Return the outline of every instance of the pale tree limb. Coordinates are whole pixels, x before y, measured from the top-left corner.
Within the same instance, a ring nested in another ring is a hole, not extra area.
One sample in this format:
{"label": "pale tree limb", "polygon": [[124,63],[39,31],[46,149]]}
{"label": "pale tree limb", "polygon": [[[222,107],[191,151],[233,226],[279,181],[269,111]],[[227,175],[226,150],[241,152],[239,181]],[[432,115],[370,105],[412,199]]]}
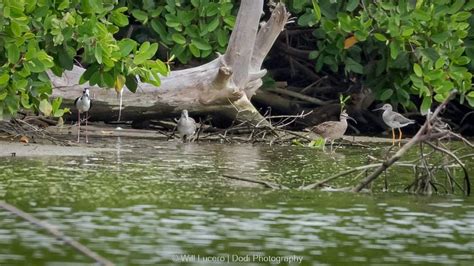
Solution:
{"label": "pale tree limb", "polygon": [[234,28],[231,34],[228,46],[224,58],[225,62],[233,68],[234,74],[233,79],[234,83],[239,89],[243,89],[247,82],[250,66],[250,60],[252,55],[258,28],[260,18],[263,8],[263,0],[242,0]]}

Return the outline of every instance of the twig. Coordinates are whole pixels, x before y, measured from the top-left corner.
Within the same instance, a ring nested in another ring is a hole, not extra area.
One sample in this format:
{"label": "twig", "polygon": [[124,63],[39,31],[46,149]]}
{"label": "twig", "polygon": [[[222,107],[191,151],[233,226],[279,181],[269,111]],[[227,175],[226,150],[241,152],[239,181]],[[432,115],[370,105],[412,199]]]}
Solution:
{"label": "twig", "polygon": [[283,185],[266,181],[253,179],[248,178],[240,177],[224,174],[221,176],[228,178],[236,180],[248,182],[258,184],[264,185],[266,187],[273,189],[289,189],[289,188]]}
{"label": "twig", "polygon": [[383,164],[381,163],[377,163],[375,164],[371,164],[363,166],[353,168],[346,171],[344,171],[329,177],[323,180],[305,186],[301,186],[299,189],[303,190],[307,190],[322,186],[324,184],[342,176],[344,176],[352,173],[357,171],[366,170],[372,168],[379,167]]}
{"label": "twig", "polygon": [[112,262],[99,255],[85,246],[81,244],[73,239],[67,236],[53,226],[46,222],[42,221],[27,213],[19,209],[12,205],[2,201],[0,201],[0,207],[13,214],[43,229],[44,229],[57,238],[61,240],[86,256],[94,260],[101,265],[110,266],[114,265]]}
{"label": "twig", "polygon": [[309,96],[296,92],[283,89],[279,88],[269,88],[265,90],[269,91],[287,95],[304,101],[318,105],[323,106],[328,104],[328,102],[324,101],[314,97]]}
{"label": "twig", "polygon": [[470,195],[470,188],[471,186],[470,181],[469,174],[465,166],[461,160],[454,154],[451,151],[447,150],[435,145],[428,141],[424,142],[434,149],[442,152],[448,155],[454,159],[462,168],[464,173],[464,178],[466,189],[464,190],[466,196]]}

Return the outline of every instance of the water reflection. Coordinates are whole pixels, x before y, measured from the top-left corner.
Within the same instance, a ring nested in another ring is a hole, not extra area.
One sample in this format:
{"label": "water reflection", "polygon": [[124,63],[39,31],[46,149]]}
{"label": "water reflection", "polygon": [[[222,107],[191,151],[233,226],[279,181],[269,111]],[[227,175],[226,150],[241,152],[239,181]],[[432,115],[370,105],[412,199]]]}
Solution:
{"label": "water reflection", "polygon": [[[240,255],[303,256],[305,265],[326,263],[395,264],[428,263],[457,264],[468,263],[474,259],[474,203],[471,198],[419,197],[396,194],[367,195],[306,191],[274,191],[242,184],[220,177],[224,174],[264,179],[294,187],[326,177],[330,174],[365,162],[360,149],[340,148],[337,155],[327,155],[314,150],[297,147],[280,147],[162,142],[146,140],[131,142],[126,139],[115,139],[106,145],[116,148],[116,152],[84,157],[7,158],[0,161],[0,197],[55,225],[68,234],[102,255],[121,265],[138,265],[175,264],[176,255],[185,254],[207,256]],[[26,263],[63,265],[67,262],[88,263],[89,260],[27,223],[0,211],[0,265],[22,265]],[[349,179],[338,180],[338,185],[351,185],[354,181]],[[378,153],[375,148],[363,152]],[[397,171],[389,176],[400,178]]]}

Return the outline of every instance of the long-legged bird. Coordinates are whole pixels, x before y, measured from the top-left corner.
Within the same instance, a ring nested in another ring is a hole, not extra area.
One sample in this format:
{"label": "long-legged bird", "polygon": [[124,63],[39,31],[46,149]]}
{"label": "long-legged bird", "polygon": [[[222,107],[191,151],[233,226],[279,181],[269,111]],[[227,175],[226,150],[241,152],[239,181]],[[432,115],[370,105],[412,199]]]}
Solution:
{"label": "long-legged bird", "polygon": [[92,104],[89,93],[89,88],[85,88],[81,97],[76,98],[74,104],[77,110],[78,114],[78,127],[77,142],[80,142],[81,119],[81,114],[85,112],[85,135],[86,143],[88,143],[87,127],[88,119],[88,112],[91,108]]}
{"label": "long-legged bird", "polygon": [[[340,121],[327,121],[320,124],[310,129],[314,132],[324,138],[325,142],[330,139],[331,143],[330,149],[332,153],[334,140],[339,139],[343,137],[346,131],[348,126],[347,119],[355,120],[349,116],[345,110],[343,110],[340,115]],[[324,145],[323,148],[324,151]]]}
{"label": "long-legged bird", "polygon": [[385,104],[380,108],[374,109],[374,111],[380,110],[384,110],[383,114],[382,115],[383,120],[386,125],[391,128],[392,132],[392,146],[395,145],[395,130],[393,129],[397,128],[399,132],[398,145],[400,146],[402,136],[402,132],[401,128],[411,124],[415,123],[415,121],[407,118],[400,114],[396,112],[394,112],[392,106],[389,104]]}

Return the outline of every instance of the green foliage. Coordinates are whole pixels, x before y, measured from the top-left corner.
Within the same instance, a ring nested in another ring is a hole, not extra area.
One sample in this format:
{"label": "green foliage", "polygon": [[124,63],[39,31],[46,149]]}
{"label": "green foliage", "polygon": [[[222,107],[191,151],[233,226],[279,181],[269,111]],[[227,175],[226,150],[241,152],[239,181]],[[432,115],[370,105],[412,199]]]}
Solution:
{"label": "green foliage", "polygon": [[460,92],[461,104],[465,99],[474,107],[474,93],[472,89],[472,70],[474,70],[474,33],[473,29],[474,21],[472,14],[474,7],[474,1],[454,0],[390,0],[384,1],[350,0],[339,1],[327,0],[312,1],[306,0],[292,0],[289,5],[299,16],[298,25],[315,27],[314,35],[317,39],[317,46],[309,59],[315,59],[315,71],[328,70],[335,72],[343,70],[347,74],[359,74],[364,82],[374,90],[378,99],[384,101],[389,101],[393,104],[401,104],[408,108],[416,108],[409,95],[416,95],[422,99],[420,110],[425,113],[434,101],[442,102],[454,88]]}
{"label": "green foliage", "polygon": [[320,137],[317,137],[317,138],[313,140],[309,143],[308,142],[308,147],[319,149],[324,149],[325,143],[325,142],[324,138]]}
{"label": "green foliage", "polygon": [[341,109],[340,111],[342,112],[345,109],[346,103],[351,97],[350,95],[346,96],[345,97],[342,93],[341,95],[340,93],[339,98]]}
{"label": "green foliage", "polygon": [[90,84],[106,88],[113,88],[119,75],[126,76],[126,83],[132,91],[137,85],[136,75],[142,80],[158,86],[160,82],[159,74],[164,75],[168,74],[168,67],[162,61],[153,59],[158,48],[157,44],[144,43],[139,46],[134,40],[128,39],[117,41],[114,37],[121,27],[128,25],[127,7],[118,7],[115,0],[64,0],[60,1],[42,0],[33,1],[17,0],[2,0],[0,4],[0,119],[4,114],[13,115],[21,108],[29,109],[33,108],[48,116],[58,117],[69,110],[60,109],[61,100],[49,100],[52,90],[51,84],[46,71],[51,71],[59,76],[65,70],[71,70],[75,59],[87,66],[87,70],[81,78],[81,82],[89,81]]}
{"label": "green foliage", "polygon": [[[128,11],[135,20],[142,24],[155,34],[159,43],[168,48],[171,52],[181,63],[186,63],[192,58],[207,58],[214,52],[224,53],[226,48],[231,30],[235,23],[235,7],[231,0],[193,0],[189,1],[179,0],[142,1],[134,0],[123,0],[119,3],[124,6],[128,7]],[[146,38],[150,38],[147,34]]]}

